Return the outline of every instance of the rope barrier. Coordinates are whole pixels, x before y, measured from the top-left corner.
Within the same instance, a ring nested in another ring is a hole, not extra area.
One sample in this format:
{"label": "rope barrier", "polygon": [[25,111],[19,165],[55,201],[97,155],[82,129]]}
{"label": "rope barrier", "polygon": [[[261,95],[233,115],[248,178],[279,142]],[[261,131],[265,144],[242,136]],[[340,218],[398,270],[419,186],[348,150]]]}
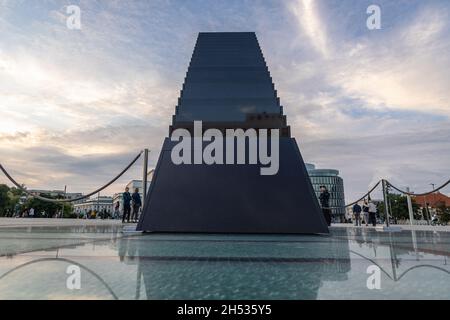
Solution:
{"label": "rope barrier", "polygon": [[424,193],[419,194],[405,191],[400,189],[397,187],[393,185],[388,181],[387,180],[387,184],[397,191],[407,195],[414,196],[423,196],[434,193],[440,190],[450,184],[450,178],[449,180],[439,187],[431,191]]}
{"label": "rope barrier", "polygon": [[[143,152],[142,150],[132,161],[130,164],[108,183],[102,187],[86,195],[77,198],[71,199],[54,199],[48,198],[33,194],[27,190],[14,180],[4,167],[0,163],[0,169],[11,182],[18,188],[28,195],[41,200],[50,202],[59,203],[68,203],[82,200],[88,198],[97,193],[103,190],[109,186],[113,183],[119,178],[139,159]],[[424,193],[419,194],[405,191],[395,186],[386,180],[387,184],[399,192],[407,195],[414,196],[422,196],[437,192],[438,191],[450,184],[450,179],[439,187],[431,191]],[[352,206],[357,203],[364,199],[372,193],[378,186],[382,181],[380,180],[366,193],[361,197],[357,200],[351,203],[342,206],[328,207],[323,209],[329,209],[346,208]]]}
{"label": "rope barrier", "polygon": [[347,204],[343,206],[325,207],[322,208],[325,209],[335,209],[344,208],[352,206],[357,203],[364,199],[372,193],[378,186],[381,182],[381,180],[380,180],[363,196],[357,200],[349,204]]}
{"label": "rope barrier", "polygon": [[345,205],[345,207],[349,207],[357,203],[366,198],[366,196],[369,196],[378,186],[381,182],[381,180],[379,181],[363,196],[357,200],[349,204]]}
{"label": "rope barrier", "polygon": [[54,199],[43,197],[39,195],[36,195],[30,192],[17,182],[12,177],[0,163],[0,169],[5,175],[17,188],[21,190],[25,193],[30,196],[38,199],[44,201],[56,203],[68,203],[82,200],[91,197],[91,196],[100,192],[109,186],[122,176],[140,157],[144,151],[141,151],[131,162],[128,166],[124,169],[115,177],[105,185],[90,193],[86,195],[77,198],[71,199]]}
{"label": "rope barrier", "polygon": [[[437,188],[431,191],[423,193],[416,193],[408,192],[397,187],[392,184],[388,181],[386,180],[387,184],[393,188],[394,189],[401,193],[412,196],[423,196],[434,193],[442,189],[448,185],[450,184],[450,179]],[[375,186],[363,196],[357,200],[349,204],[342,206],[328,207],[323,209],[333,209],[344,208],[349,207],[359,202],[365,198],[372,193],[375,189],[381,182],[381,180],[374,185]]]}

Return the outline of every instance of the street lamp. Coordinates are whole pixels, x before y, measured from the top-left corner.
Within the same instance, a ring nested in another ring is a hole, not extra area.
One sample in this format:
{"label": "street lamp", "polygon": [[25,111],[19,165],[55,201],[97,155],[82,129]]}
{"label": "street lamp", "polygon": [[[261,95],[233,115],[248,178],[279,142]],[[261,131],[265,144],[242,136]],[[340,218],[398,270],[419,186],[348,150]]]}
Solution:
{"label": "street lamp", "polygon": [[435,189],[435,185],[434,183],[430,183],[430,184],[432,187],[433,201],[431,207],[434,208],[432,207],[436,205],[435,197],[435,193],[433,192]]}

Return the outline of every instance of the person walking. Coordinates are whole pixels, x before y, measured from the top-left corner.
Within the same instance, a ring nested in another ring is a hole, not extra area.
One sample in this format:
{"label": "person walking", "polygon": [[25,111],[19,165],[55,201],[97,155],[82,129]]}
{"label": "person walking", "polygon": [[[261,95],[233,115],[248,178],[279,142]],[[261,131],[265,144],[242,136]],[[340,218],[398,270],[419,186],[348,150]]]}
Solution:
{"label": "person walking", "polygon": [[370,223],[375,227],[376,225],[376,216],[377,208],[375,204],[372,200],[369,203],[368,209],[369,215],[369,225]]}
{"label": "person walking", "polygon": [[123,194],[123,212],[122,223],[125,223],[125,220],[127,220],[127,222],[130,222],[131,204],[132,197],[131,196],[129,192],[129,188],[127,187],[126,186],[125,191]]}
{"label": "person walking", "polygon": [[362,209],[364,216],[364,224],[365,222],[366,226],[368,226],[369,220],[369,205],[367,200],[364,200],[364,203]]}
{"label": "person walking", "polygon": [[355,217],[355,225],[357,226],[361,226],[361,214],[362,210],[361,206],[357,203],[353,206],[352,210]]}
{"label": "person walking", "polygon": [[329,207],[329,201],[330,195],[326,187],[324,186],[320,186],[320,196],[319,198],[323,213],[328,226],[332,225],[331,224],[331,210]]}
{"label": "person walking", "polygon": [[132,221],[134,222],[138,222],[139,210],[142,204],[141,199],[138,188],[136,188],[134,193],[132,194],[133,208]]}
{"label": "person walking", "polygon": [[29,213],[28,214],[30,218],[34,218],[35,211],[34,208],[30,208]]}

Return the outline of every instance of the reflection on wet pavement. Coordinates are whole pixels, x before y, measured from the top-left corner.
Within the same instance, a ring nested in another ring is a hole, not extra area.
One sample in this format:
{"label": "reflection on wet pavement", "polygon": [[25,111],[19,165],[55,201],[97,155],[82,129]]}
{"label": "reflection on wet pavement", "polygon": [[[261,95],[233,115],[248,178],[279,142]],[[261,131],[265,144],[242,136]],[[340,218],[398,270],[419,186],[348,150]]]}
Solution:
{"label": "reflection on wet pavement", "polygon": [[[122,226],[116,225],[56,227],[0,228],[0,299],[414,299],[450,299],[450,268],[447,261],[450,254],[450,232],[406,231],[398,233],[378,232],[372,229],[354,228],[332,228],[330,236],[304,235],[230,235],[162,234],[126,235],[121,232]],[[79,266],[81,274],[81,288],[73,290],[67,288],[67,268],[71,265]],[[369,265],[379,267],[381,288],[369,290],[367,285]]]}

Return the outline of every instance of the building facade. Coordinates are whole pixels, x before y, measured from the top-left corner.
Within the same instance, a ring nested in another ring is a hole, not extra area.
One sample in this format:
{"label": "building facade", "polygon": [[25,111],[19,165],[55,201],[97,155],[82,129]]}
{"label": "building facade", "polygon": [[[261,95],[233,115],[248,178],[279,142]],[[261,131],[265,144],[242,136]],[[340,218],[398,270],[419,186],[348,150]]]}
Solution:
{"label": "building facade", "polygon": [[79,216],[84,216],[93,211],[98,213],[101,212],[105,212],[112,215],[113,209],[113,198],[106,196],[98,196],[100,197],[92,198],[88,199],[80,203],[74,204],[74,212]]}
{"label": "building facade", "polygon": [[320,195],[320,186],[325,186],[328,190],[330,194],[330,200],[329,204],[332,209],[333,221],[340,222],[344,220],[346,216],[345,203],[344,186],[343,179],[339,175],[339,171],[334,169],[316,169],[315,165],[308,163],[307,162],[306,167],[313,187],[318,199]]}
{"label": "building facade", "polygon": [[[45,190],[33,189],[28,191],[33,195],[48,195],[55,198],[60,197],[66,199],[70,199],[70,200],[78,198],[82,196],[84,194],[80,193],[72,193],[66,192],[62,190]],[[83,202],[83,200],[79,200],[71,203],[75,204],[79,204]]]}
{"label": "building facade", "polygon": [[426,205],[432,208],[441,207],[441,206],[450,207],[450,197],[446,195],[439,192],[436,192],[431,194],[418,196],[413,196],[413,198],[416,202],[419,205],[423,207]]}
{"label": "building facade", "polygon": [[[70,200],[82,197],[84,195],[81,193],[67,193],[63,195],[65,199],[70,199]],[[77,200],[77,201],[70,202],[75,205],[75,204],[79,204],[83,202],[83,200]]]}
{"label": "building facade", "polygon": [[431,220],[434,215],[440,216],[438,215],[442,212],[438,208],[443,208],[450,207],[450,197],[446,195],[439,192],[435,192],[430,194],[419,196],[413,196],[412,198],[419,206],[418,214],[422,216],[422,220]]}

